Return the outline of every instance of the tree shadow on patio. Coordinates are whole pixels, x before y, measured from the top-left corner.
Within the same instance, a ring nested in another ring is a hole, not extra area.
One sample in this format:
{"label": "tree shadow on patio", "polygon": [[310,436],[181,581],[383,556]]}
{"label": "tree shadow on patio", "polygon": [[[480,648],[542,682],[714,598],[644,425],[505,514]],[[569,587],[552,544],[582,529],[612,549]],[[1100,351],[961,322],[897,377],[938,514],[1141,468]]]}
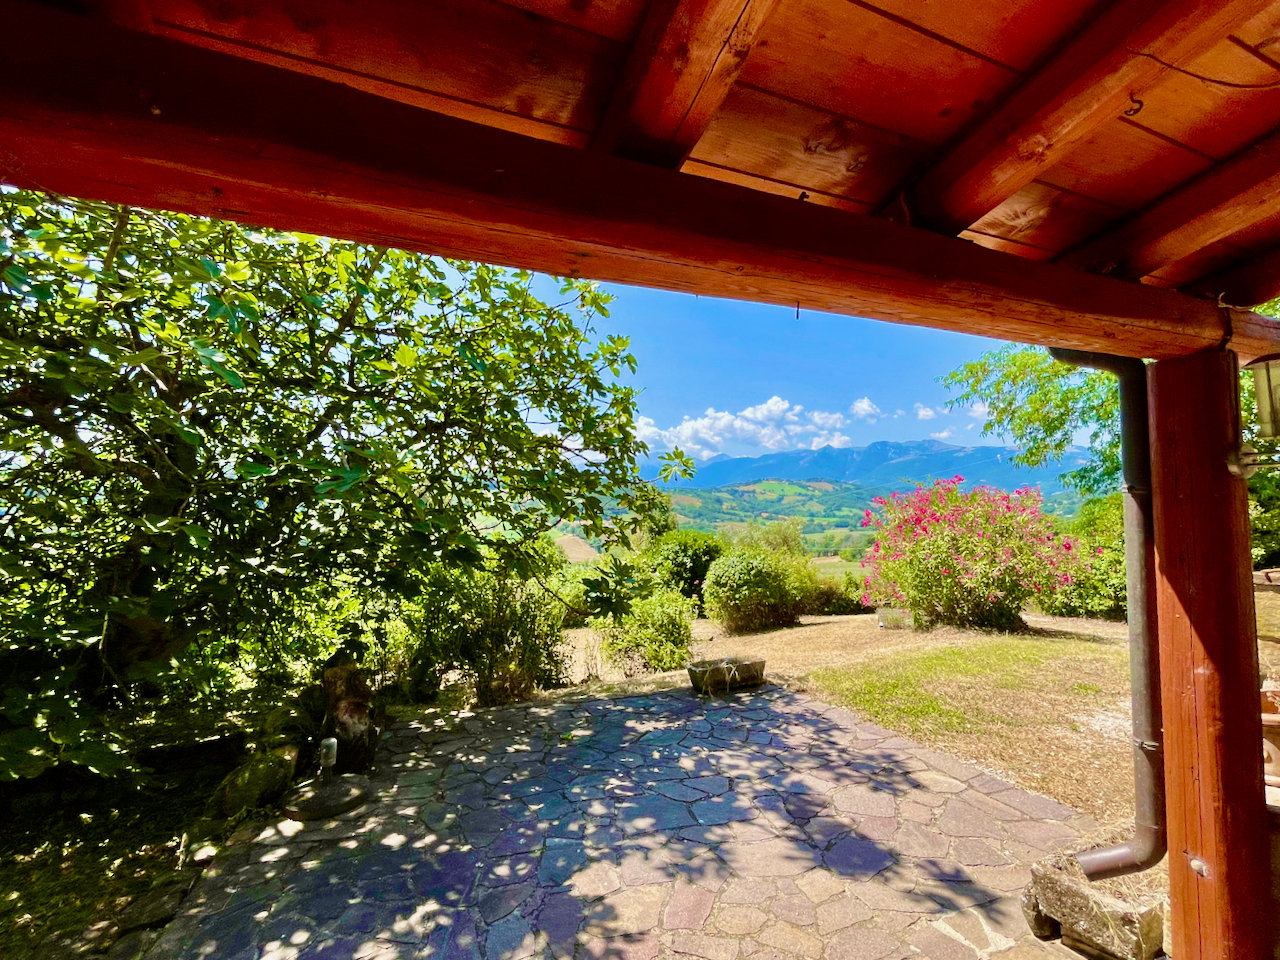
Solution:
{"label": "tree shadow on patio", "polygon": [[1022,885],[1017,853],[1036,854],[1073,833],[1061,824],[1038,824],[1024,812],[990,796],[1010,786],[904,740],[845,711],[774,687],[726,699],[701,699],[675,691],[609,701],[540,704],[488,712],[465,720],[458,731],[425,733],[405,724],[389,738],[374,803],[327,824],[277,824],[221,860],[151,957],[337,958],[355,960],[432,957],[513,960],[539,956],[648,960],[662,952],[728,960],[761,947],[811,960],[904,955],[940,921],[966,913],[990,950],[1026,937],[1012,894]]}

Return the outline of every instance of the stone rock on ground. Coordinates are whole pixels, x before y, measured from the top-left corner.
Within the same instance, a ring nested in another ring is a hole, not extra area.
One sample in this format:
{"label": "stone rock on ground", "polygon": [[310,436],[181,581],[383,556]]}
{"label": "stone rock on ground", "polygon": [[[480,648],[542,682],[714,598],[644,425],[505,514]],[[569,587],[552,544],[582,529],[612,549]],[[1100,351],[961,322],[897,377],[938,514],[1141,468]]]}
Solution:
{"label": "stone rock on ground", "polygon": [[1032,880],[1025,890],[1022,901],[1029,927],[1042,935],[1051,935],[1060,928],[1064,943],[1080,941],[1083,946],[1123,960],[1152,960],[1163,948],[1165,906],[1163,902],[1148,900],[1141,903],[1127,903],[1096,888],[1086,879],[1074,857],[1057,855],[1031,865]]}
{"label": "stone rock on ground", "polygon": [[287,756],[274,753],[264,753],[253,756],[227,775],[215,790],[209,805],[209,814],[219,816],[230,817],[244,810],[262,807],[279,798],[291,782],[294,770],[294,761]]}
{"label": "stone rock on ground", "polygon": [[694,691],[700,694],[726,693],[734,690],[760,685],[764,680],[765,659],[731,657],[727,658],[699,661],[690,664],[687,669]]}

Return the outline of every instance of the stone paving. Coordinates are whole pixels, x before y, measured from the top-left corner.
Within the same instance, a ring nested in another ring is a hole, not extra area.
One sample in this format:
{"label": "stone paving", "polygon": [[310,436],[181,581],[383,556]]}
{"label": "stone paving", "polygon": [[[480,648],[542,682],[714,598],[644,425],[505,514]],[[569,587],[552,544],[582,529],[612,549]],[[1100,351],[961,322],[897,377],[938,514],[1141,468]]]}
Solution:
{"label": "stone paving", "polygon": [[1030,863],[1094,824],[1073,811],[804,695],[769,687],[732,698],[699,699],[687,692],[509,708],[475,715],[449,733],[401,724],[386,739],[372,802],[334,821],[304,825],[288,821],[244,834],[222,852],[150,953],[149,960],[320,960],[577,958],[581,960],[897,960],[901,958],[1030,960],[1073,953],[1030,937],[1017,902]]}

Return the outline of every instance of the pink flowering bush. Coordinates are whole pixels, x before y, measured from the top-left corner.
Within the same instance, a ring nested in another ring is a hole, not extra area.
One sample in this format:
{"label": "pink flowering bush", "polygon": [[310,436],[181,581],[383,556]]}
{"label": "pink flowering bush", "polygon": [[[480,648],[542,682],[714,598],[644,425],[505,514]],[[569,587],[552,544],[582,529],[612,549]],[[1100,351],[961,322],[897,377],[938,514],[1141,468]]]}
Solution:
{"label": "pink flowering bush", "polygon": [[1042,513],[1040,492],[1027,487],[1011,493],[983,487],[960,491],[960,476],[873,501],[874,509],[867,510],[862,526],[874,528],[878,536],[862,563],[868,572],[866,603],[909,608],[917,630],[940,624],[1007,630],[1019,627],[1021,609],[1029,601],[1072,583],[1080,566],[1078,542],[1058,536],[1049,517]]}

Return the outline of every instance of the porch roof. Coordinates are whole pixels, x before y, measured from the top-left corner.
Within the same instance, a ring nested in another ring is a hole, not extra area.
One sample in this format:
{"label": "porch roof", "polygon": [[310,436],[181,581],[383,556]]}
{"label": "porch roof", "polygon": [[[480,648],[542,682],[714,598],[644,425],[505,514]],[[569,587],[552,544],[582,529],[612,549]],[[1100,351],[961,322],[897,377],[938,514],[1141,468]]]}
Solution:
{"label": "porch roof", "polygon": [[8,49],[0,68],[0,180],[25,186],[212,215],[557,272],[957,329],[1020,340],[1164,358],[1228,342],[1246,357],[1280,350],[1280,326],[1240,308],[1280,295],[1280,10],[1277,0],[645,0],[292,0],[86,0],[80,3],[5,3]]}

